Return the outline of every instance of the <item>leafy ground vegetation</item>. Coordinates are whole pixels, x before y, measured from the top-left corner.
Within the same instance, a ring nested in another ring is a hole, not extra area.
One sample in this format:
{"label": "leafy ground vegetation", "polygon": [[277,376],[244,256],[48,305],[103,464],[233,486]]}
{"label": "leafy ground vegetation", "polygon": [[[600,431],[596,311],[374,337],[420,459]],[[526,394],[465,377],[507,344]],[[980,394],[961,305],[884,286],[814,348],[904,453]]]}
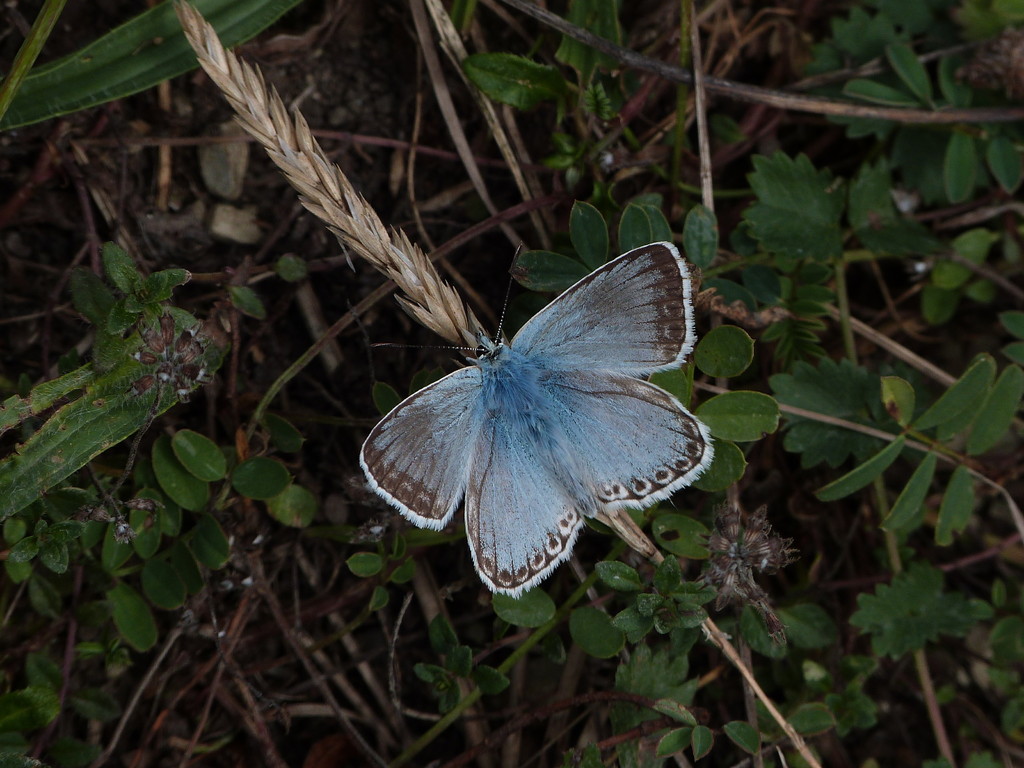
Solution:
{"label": "leafy ground vegetation", "polygon": [[[705,420],[716,440],[716,461],[695,486],[634,517],[658,549],[650,563],[596,522],[581,536],[572,561],[520,600],[490,594],[475,575],[459,524],[437,533],[409,527],[367,489],[356,457],[370,426],[404,396],[451,370],[460,356],[398,309],[372,260],[375,250],[320,204],[326,183],[288,147],[297,134],[286,114],[254,141],[234,125],[223,79],[201,73],[170,4],[76,3],[13,1],[0,10],[0,368],[0,766],[624,765],[993,767],[1024,765],[1024,619],[1020,404],[1024,386],[1021,187],[1024,140],[1024,5],[1015,0],[556,1],[541,9],[527,1],[205,0],[196,6],[296,111],[368,205],[423,248],[485,326],[497,327],[511,264],[516,281],[505,324],[512,331],[553,296],[615,254],[654,240],[674,240],[702,272],[694,361],[657,379]],[[270,145],[312,213],[260,146]],[[731,638],[736,656],[709,630],[708,616]]]}

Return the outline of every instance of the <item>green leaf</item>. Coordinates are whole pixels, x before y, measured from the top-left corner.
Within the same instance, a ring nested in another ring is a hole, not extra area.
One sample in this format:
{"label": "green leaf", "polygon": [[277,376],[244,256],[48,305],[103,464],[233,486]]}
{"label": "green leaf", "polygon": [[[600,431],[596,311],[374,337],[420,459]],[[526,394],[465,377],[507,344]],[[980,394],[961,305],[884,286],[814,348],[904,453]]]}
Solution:
{"label": "green leaf", "polygon": [[772,157],[753,156],[754,172],[747,177],[759,201],[747,207],[743,215],[750,226],[751,234],[769,251],[791,259],[813,258],[821,261],[839,257],[842,252],[842,238],[839,222],[844,200],[839,188],[828,171],[817,171],[805,154],[793,159],[778,151]]}
{"label": "green leaf", "polygon": [[770,305],[778,303],[782,294],[782,288],[778,273],[770,267],[755,264],[747,267],[743,270],[741,277],[743,285],[757,301]]}
{"label": "green leaf", "polygon": [[529,110],[546,100],[558,100],[567,92],[566,82],[555,68],[537,63],[529,59],[509,53],[480,53],[467,56],[462,62],[462,67],[469,80],[491,99],[524,110]]}
{"label": "green leaf", "polygon": [[112,293],[100,277],[87,268],[81,267],[72,270],[70,282],[72,301],[76,310],[83,315],[97,328],[104,328],[111,310],[116,302]]}
{"label": "green leaf", "polygon": [[844,95],[887,106],[917,106],[917,100],[910,94],[900,89],[889,86],[874,80],[856,78],[848,81],[844,86],[842,91]]}
{"label": "green leaf", "polygon": [[204,581],[194,554],[183,542],[177,541],[168,551],[169,562],[187,589],[190,594],[198,594],[204,587]]}
{"label": "green leaf", "polygon": [[144,564],[141,575],[141,584],[143,592],[152,604],[159,608],[170,610],[178,608],[183,604],[186,597],[186,587],[175,568],[167,561],[156,559],[149,559]]}
{"label": "green leaf", "polygon": [[374,576],[381,572],[383,568],[384,562],[382,558],[379,554],[371,552],[357,552],[349,557],[346,561],[346,565],[353,574],[361,578],[366,578]]}
{"label": "green leaf", "polygon": [[291,254],[285,254],[278,259],[274,265],[274,271],[279,277],[287,282],[298,282],[305,279],[308,274],[308,268],[306,263],[303,259]]}
{"label": "green leaf", "polygon": [[[166,80],[196,68],[195,54],[185,39],[171,3],[163,2],[114,29],[94,42],[57,61],[35,68],[22,84],[9,110],[0,123],[0,132],[90,107],[146,90]],[[194,3],[207,20],[214,25],[223,44],[231,48],[251,38],[269,26],[286,11],[298,4],[299,0],[255,0],[241,4],[234,0],[199,0]]]}
{"label": "green leaf", "polygon": [[539,250],[530,250],[522,253],[516,261],[513,271],[513,277],[519,284],[533,291],[552,292],[560,292],[571,286],[591,272],[584,264],[573,258],[554,252]]}
{"label": "green leaf", "polygon": [[994,359],[989,354],[982,354],[975,358],[956,382],[930,407],[914,422],[915,429],[922,430],[948,423],[969,408],[975,408],[985,395],[995,377],[996,365]]}
{"label": "green leaf", "polygon": [[171,296],[174,288],[187,283],[191,278],[191,273],[184,269],[176,268],[155,272],[146,278],[139,293],[139,299],[151,303],[156,303],[168,300]]}
{"label": "green leaf", "polygon": [[142,284],[142,276],[129,255],[119,246],[112,242],[105,242],[102,248],[102,257],[105,273],[112,283],[123,293],[132,293],[138,290]]}
{"label": "green leaf", "polygon": [[81,688],[70,695],[69,700],[76,713],[86,719],[102,722],[107,722],[118,718],[121,714],[121,708],[116,699],[107,692],[95,688]]}
{"label": "green leaf", "polygon": [[611,619],[606,612],[590,606],[584,606],[574,610],[570,615],[569,626],[570,634],[576,644],[589,655],[598,658],[612,658],[624,647],[625,637],[622,631],[612,625]]}
{"label": "green leaf", "polygon": [[951,203],[963,202],[969,198],[974,189],[978,167],[977,151],[975,139],[966,133],[959,131],[954,131],[951,135],[946,150],[943,167],[944,181],[944,186],[947,197]]}
{"label": "green leaf", "polygon": [[678,753],[686,749],[691,744],[692,728],[687,727],[671,730],[660,739],[656,751],[656,757],[668,757]]}
{"label": "green leaf", "polygon": [[267,507],[272,516],[280,522],[286,525],[299,528],[308,527],[313,520],[317,509],[316,496],[304,487],[292,483],[284,491],[267,501]]}
{"label": "green leaf", "polygon": [[967,443],[966,450],[969,455],[980,455],[992,448],[1009,429],[1024,394],[1024,370],[1017,366],[1011,365],[1005,369],[991,389],[979,410]]}
{"label": "green leaf", "polygon": [[755,728],[745,721],[731,721],[723,725],[723,730],[730,740],[749,754],[753,754],[759,751],[760,747],[760,734]]}
{"label": "green leaf", "polygon": [[954,534],[964,530],[974,509],[975,499],[973,482],[970,472],[966,466],[958,465],[951,476],[941,503],[935,534],[935,542],[943,547],[952,544]]}
{"label": "green leaf", "polygon": [[836,642],[838,634],[836,626],[830,616],[820,605],[813,603],[801,603],[796,605],[777,609],[778,616],[784,624],[787,638],[795,647],[803,649],[816,649],[829,647]]}
{"label": "green leaf", "polygon": [[920,524],[923,516],[922,507],[933,478],[938,459],[937,453],[928,452],[914,472],[894,504],[881,526],[884,530],[906,532],[914,529]]}
{"label": "green leaf", "polygon": [[387,414],[401,402],[402,398],[396,390],[390,385],[384,382],[374,382],[372,393],[372,397],[375,405],[381,414]]}
{"label": "green leaf", "polygon": [[922,649],[927,642],[936,642],[942,634],[963,637],[979,621],[989,618],[993,614],[990,606],[979,600],[968,600],[960,592],[948,593],[942,591],[943,574],[940,570],[919,561],[913,561],[908,570],[894,577],[891,585],[880,585],[874,594],[862,594],[858,596],[858,610],[851,616],[850,623],[871,635],[873,652],[896,658],[912,650]]}
{"label": "green leaf", "polygon": [[823,733],[835,727],[836,723],[831,711],[825,704],[814,702],[809,702],[800,705],[792,712],[788,714],[788,719],[796,731],[806,736],[811,736]]}
{"label": "green leaf", "polygon": [[700,405],[695,413],[716,438],[741,442],[760,440],[764,435],[775,432],[778,427],[779,417],[778,403],[770,396],[762,393],[750,391],[734,391],[714,396]]}
{"label": "green leaf", "polygon": [[56,718],[60,710],[60,703],[57,693],[49,687],[30,686],[23,689],[13,691],[0,695],[0,733],[7,733],[33,730],[45,726]]}
{"label": "green leaf", "polygon": [[226,563],[230,553],[230,545],[220,525],[211,514],[199,515],[190,544],[192,552],[200,563],[212,569],[218,569]]}
{"label": "green leaf", "polygon": [[554,603],[544,590],[535,588],[515,598],[499,593],[494,594],[492,600],[492,606],[496,615],[509,624],[530,628],[538,627],[546,623],[554,616],[556,608]]}
{"label": "green leaf", "polygon": [[[617,44],[621,44],[621,31],[618,20],[616,4],[605,0],[573,0],[566,18],[571,24],[589,31],[604,39]],[[589,83],[596,67],[608,69],[616,68],[619,64],[614,58],[570,37],[563,35],[555,56],[557,60],[577,70],[580,74],[580,82],[584,84]]]}
{"label": "green leaf", "polygon": [[1020,311],[1006,311],[999,314],[1000,321],[1004,328],[1014,336],[1019,339],[1024,339],[1024,312]]}
{"label": "green leaf", "polygon": [[714,739],[712,732],[707,726],[702,725],[698,725],[692,730],[691,741],[692,753],[695,759],[699,760],[708,754],[713,747]]}
{"label": "green leaf", "polygon": [[102,747],[98,744],[87,743],[71,737],[58,737],[49,748],[46,753],[48,758],[55,761],[63,768],[85,768],[98,759],[102,752]]}
{"label": "green leaf", "polygon": [[227,464],[225,456],[216,443],[195,431],[184,429],[176,432],[172,439],[172,450],[179,461],[186,470],[202,481],[215,481],[224,478],[227,472]]}
{"label": "green leaf", "polygon": [[815,495],[822,501],[834,501],[849,495],[864,487],[885,471],[897,458],[905,443],[905,436],[899,436],[874,456],[848,473],[818,490]]}
{"label": "green leaf", "polygon": [[447,655],[458,643],[458,638],[451,624],[443,614],[439,613],[428,625],[428,638],[432,650],[439,655]]}
{"label": "green leaf", "polygon": [[154,472],[161,488],[176,504],[190,511],[199,511],[204,508],[209,498],[209,484],[189,472],[180,462],[174,452],[171,439],[165,435],[161,435],[154,444],[152,451],[152,463]]}
{"label": "green leaf", "polygon": [[295,453],[301,450],[304,440],[302,434],[290,421],[276,414],[267,413],[260,424],[268,431],[273,446],[280,451],[287,453]]}
{"label": "green leaf", "polygon": [[630,202],[624,210],[619,222],[618,239],[619,251],[623,253],[656,242],[670,242],[672,238],[671,228],[659,208],[648,203]]}
{"label": "green leaf", "polygon": [[986,150],[986,162],[989,169],[1000,185],[1006,192],[1012,194],[1020,184],[1024,170],[1020,151],[1018,151],[1013,142],[1007,136],[995,136],[988,142]]}
{"label": "green leaf", "polygon": [[915,393],[911,384],[898,376],[881,376],[881,389],[882,401],[889,415],[901,426],[906,427],[913,418],[915,406]]}
{"label": "green leaf", "polygon": [[686,258],[701,269],[707,268],[717,255],[719,235],[715,214],[704,206],[697,204],[692,207],[687,214],[684,222],[683,239],[684,250]]}
{"label": "green leaf", "polygon": [[721,325],[710,330],[699,342],[694,352],[694,361],[700,370],[710,376],[719,377],[730,377],[737,376],[745,371],[752,361],[754,344],[749,335],[740,327],[729,325]]}
{"label": "green leaf", "polygon": [[595,568],[601,581],[614,590],[622,592],[635,592],[643,590],[643,586],[638,573],[635,569],[625,563],[617,561],[600,561],[595,564]]}
{"label": "green leaf", "polygon": [[709,532],[706,526],[697,520],[682,514],[670,513],[657,516],[652,525],[652,531],[656,540],[661,547],[675,555],[697,559],[704,559],[708,557],[708,552],[706,546],[706,538]]}
{"label": "green leaf", "polygon": [[693,487],[706,492],[716,492],[724,490],[742,477],[747,465],[743,452],[735,443],[725,440],[716,440],[714,444],[714,454],[711,464],[697,480],[693,483]]}
{"label": "green leaf", "polygon": [[653,710],[668,716],[674,720],[692,726],[697,724],[696,718],[689,708],[683,705],[679,702],[669,698],[661,698],[654,702]]}
{"label": "green leaf", "polygon": [[484,694],[491,695],[495,695],[502,692],[508,688],[510,684],[509,678],[494,668],[487,665],[480,664],[474,667],[471,676]]}
{"label": "green leaf", "polygon": [[247,286],[230,285],[228,288],[229,295],[232,305],[242,313],[258,320],[265,320],[267,316],[266,308],[256,292]]}
{"label": "green leaf", "polygon": [[43,653],[33,651],[28,653],[25,660],[25,669],[26,677],[30,686],[45,686],[57,691],[61,688],[63,681],[63,676],[60,668],[57,663]]}
{"label": "green leaf", "polygon": [[925,106],[932,106],[932,88],[930,78],[925,68],[909,46],[903,43],[887,45],[886,56],[897,75],[912,94]]}
{"label": "green leaf", "polygon": [[883,159],[875,163],[864,163],[850,185],[848,219],[862,245],[875,253],[894,254],[921,254],[936,250],[940,243],[923,224],[913,219],[905,217],[898,212],[892,198],[893,181],[888,165]]}
{"label": "green leaf", "polygon": [[570,238],[574,249],[587,267],[592,271],[607,262],[609,253],[609,239],[607,227],[603,217],[594,206],[582,201],[575,201],[570,216]]}
{"label": "green leaf", "polygon": [[283,492],[291,481],[291,477],[286,467],[281,462],[266,457],[258,456],[247,459],[237,466],[232,474],[231,482],[234,489],[247,498],[259,500],[266,500],[274,497]]}
{"label": "green leaf", "polygon": [[157,627],[147,604],[133,588],[123,583],[119,583],[105,593],[111,605],[114,622],[119,632],[126,642],[137,650],[145,652],[154,646],[158,638]]}

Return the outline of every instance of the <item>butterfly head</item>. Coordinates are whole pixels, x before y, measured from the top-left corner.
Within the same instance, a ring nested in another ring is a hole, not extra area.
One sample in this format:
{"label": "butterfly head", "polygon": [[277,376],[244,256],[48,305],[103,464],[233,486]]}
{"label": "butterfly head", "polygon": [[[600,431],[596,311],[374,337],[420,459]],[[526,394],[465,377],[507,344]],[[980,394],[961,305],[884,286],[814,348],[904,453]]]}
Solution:
{"label": "butterfly head", "polygon": [[476,338],[478,345],[475,351],[477,360],[481,360],[493,361],[507,345],[501,340],[495,341],[482,331],[477,331]]}

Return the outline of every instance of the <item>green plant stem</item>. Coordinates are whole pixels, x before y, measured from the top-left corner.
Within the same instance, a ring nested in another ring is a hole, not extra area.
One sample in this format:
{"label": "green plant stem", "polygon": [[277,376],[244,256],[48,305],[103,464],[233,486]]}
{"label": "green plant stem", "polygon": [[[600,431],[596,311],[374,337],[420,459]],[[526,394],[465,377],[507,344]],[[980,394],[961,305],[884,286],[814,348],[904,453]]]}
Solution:
{"label": "green plant stem", "polygon": [[852,363],[857,364],[855,341],[851,321],[850,305],[845,274],[846,263],[844,257],[834,261],[835,273],[835,281],[840,324],[844,348],[847,357]]}
{"label": "green plant stem", "polygon": [[[538,628],[498,666],[497,670],[503,674],[507,672],[548,634],[563,622],[575,604],[581,600],[597,579],[596,569],[572,594],[560,607],[552,619]],[[396,768],[407,763],[436,738],[463,714],[463,712],[477,702],[483,693],[478,686],[464,697],[432,727],[390,763],[388,768]],[[617,540],[608,559],[617,559],[626,546],[624,542]]]}
{"label": "green plant stem", "polygon": [[[952,768],[958,768],[942,717],[924,649],[916,649],[912,653],[919,682],[933,732],[939,751]],[[902,573],[903,567],[897,537],[893,531],[884,531],[886,547],[891,569],[894,575]],[[889,514],[889,507],[882,478],[878,477],[872,482],[880,514],[880,519],[884,520]]]}
{"label": "green plant stem", "polygon": [[6,114],[22,82],[30,71],[61,14],[67,0],[45,0],[44,4],[16,55],[9,72],[0,84],[0,120]]}

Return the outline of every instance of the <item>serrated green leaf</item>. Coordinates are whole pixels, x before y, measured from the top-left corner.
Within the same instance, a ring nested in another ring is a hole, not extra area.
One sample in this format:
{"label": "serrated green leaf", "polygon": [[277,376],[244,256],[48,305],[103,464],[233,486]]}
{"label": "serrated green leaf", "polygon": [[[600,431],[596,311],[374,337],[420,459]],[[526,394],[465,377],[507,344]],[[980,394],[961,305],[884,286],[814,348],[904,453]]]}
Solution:
{"label": "serrated green leaf", "polygon": [[821,260],[839,257],[843,251],[839,220],[844,201],[841,191],[828,171],[817,171],[805,154],[793,159],[778,151],[771,157],[753,156],[754,171],[747,178],[759,200],[744,211],[743,217],[750,225],[751,234],[768,250],[781,256],[794,259],[811,258]]}
{"label": "serrated green leaf", "polygon": [[147,651],[155,644],[158,638],[157,627],[147,604],[133,588],[124,583],[119,583],[105,593],[111,605],[113,619],[118,631],[128,644],[139,651]]}
{"label": "serrated green leaf", "polygon": [[533,291],[554,292],[563,291],[591,272],[586,266],[576,259],[554,252],[539,250],[532,250],[521,253],[513,269],[513,277],[519,284]]}
{"label": "serrated green leaf", "polygon": [[876,253],[895,254],[922,254],[935,250],[941,244],[922,223],[903,216],[897,211],[892,198],[893,181],[888,165],[883,159],[875,163],[864,163],[850,185],[848,218],[858,238],[864,247]]}
{"label": "serrated green leaf", "polygon": [[693,206],[687,214],[684,222],[683,239],[684,250],[686,258],[701,269],[707,268],[717,255],[719,235],[716,217],[713,212],[702,205],[698,204]]}
{"label": "serrated green leaf", "polygon": [[228,288],[229,295],[232,305],[242,313],[258,320],[264,320],[267,316],[266,308],[256,292],[247,286],[230,285]]}
{"label": "serrated green leaf", "polygon": [[872,646],[876,654],[884,654],[896,658],[910,651],[923,648],[926,643],[937,641],[941,635],[964,636],[976,622],[989,618],[992,614],[992,608],[981,600],[968,600],[959,592],[948,593],[942,590],[943,575],[941,571],[927,564],[916,561],[910,564],[908,570],[894,577],[891,585],[880,585],[874,594],[862,594],[858,596],[858,610],[850,617],[850,623],[871,634]]}
{"label": "serrated green leaf", "polygon": [[922,506],[931,484],[938,459],[937,454],[929,452],[922,460],[899,495],[881,526],[884,530],[906,532],[912,530],[918,526],[922,519]]}
{"label": "serrated green leaf", "polygon": [[747,465],[746,459],[742,451],[735,443],[725,440],[716,440],[714,444],[714,454],[711,464],[697,480],[693,483],[693,487],[706,492],[716,492],[724,490],[742,477]]}
{"label": "serrated green leaf", "polygon": [[575,201],[570,214],[570,237],[573,247],[583,262],[591,271],[607,262],[609,253],[609,239],[607,227],[603,217],[595,207],[583,201]]}
{"label": "serrated green leaf", "polygon": [[139,292],[139,298],[143,301],[150,303],[156,303],[168,300],[173,293],[173,289],[188,282],[191,278],[191,273],[184,269],[176,268],[155,272],[146,278]]}
{"label": "serrated green leaf", "polygon": [[566,93],[567,85],[559,72],[554,68],[511,53],[480,53],[467,56],[462,62],[462,67],[469,80],[491,99],[524,110],[529,110],[546,100],[557,100]]}
{"label": "serrated green leaf", "polygon": [[[94,42],[57,61],[35,68],[23,82],[10,108],[0,123],[0,132],[90,107],[146,90],[166,80],[196,68],[195,53],[185,39],[171,3],[164,1],[104,35]],[[223,44],[230,49],[260,32],[297,4],[299,0],[255,0],[241,4],[234,0],[198,0],[194,4],[216,30]]]}
{"label": "serrated green leaf", "polygon": [[953,419],[969,408],[976,407],[990,387],[995,375],[996,367],[994,359],[990,355],[984,354],[978,356],[967,368],[958,380],[930,407],[914,422],[915,428],[922,430],[931,428],[945,423]]}
{"label": "serrated green leaf", "polygon": [[973,511],[975,500],[973,481],[969,470],[963,465],[958,465],[951,476],[941,503],[935,534],[935,542],[943,547],[952,544],[954,534],[962,531],[966,526]]}
{"label": "serrated green leaf", "polygon": [[142,284],[142,276],[129,255],[119,246],[112,242],[103,243],[102,252],[102,259],[105,273],[112,283],[123,293],[132,293],[138,290]]}
{"label": "serrated green leaf", "polygon": [[932,106],[932,90],[930,78],[925,68],[909,46],[903,43],[894,43],[886,47],[886,56],[897,75],[910,92],[914,94],[921,103],[926,106]]}
{"label": "serrated green leaf", "polygon": [[173,452],[183,467],[189,472],[200,480],[209,482],[223,479],[227,472],[227,464],[225,456],[217,444],[197,432],[187,429],[182,429],[175,433],[171,441]]}
{"label": "serrated green leaf", "polygon": [[30,686],[23,689],[13,691],[0,695],[0,733],[7,733],[32,730],[45,726],[58,716],[60,709],[60,702],[57,694],[53,689],[46,687]]}
{"label": "serrated green leaf", "polygon": [[515,598],[499,593],[494,594],[492,600],[492,607],[496,615],[504,621],[513,625],[530,628],[538,627],[546,623],[554,616],[556,608],[554,603],[544,590],[535,588]]}
{"label": "serrated green leaf", "polygon": [[969,455],[980,455],[992,448],[1009,429],[1015,415],[1020,406],[1021,398],[1024,393],[1024,370],[1012,364],[1005,369],[991,389],[979,410],[967,442],[966,450]]}
{"label": "serrated green leaf", "polygon": [[856,492],[868,484],[888,468],[897,458],[905,443],[905,436],[899,436],[874,456],[848,473],[818,490],[815,495],[822,501],[834,501]]}
{"label": "serrated green leaf", "polygon": [[780,412],[776,401],[770,396],[762,393],[750,391],[734,391],[714,396],[700,405],[695,414],[705,423],[716,438],[741,442],[760,440],[764,435],[774,433],[778,427]]}
{"label": "serrated green leaf", "polygon": [[232,487],[239,493],[248,498],[260,500],[268,500],[283,492],[288,486],[291,481],[291,476],[286,467],[280,462],[267,457],[257,456],[245,460],[236,467],[231,476]]}
{"label": "serrated green leaf", "polygon": [[576,609],[570,614],[569,625],[570,634],[576,644],[589,655],[598,658],[610,658],[618,654],[624,646],[625,636],[619,629],[615,627],[607,613],[591,606],[583,606]]}
{"label": "serrated green leaf", "polygon": [[72,270],[70,281],[72,301],[76,310],[83,315],[96,327],[101,328],[106,327],[107,318],[115,302],[113,294],[100,277],[87,268],[80,267]]}

